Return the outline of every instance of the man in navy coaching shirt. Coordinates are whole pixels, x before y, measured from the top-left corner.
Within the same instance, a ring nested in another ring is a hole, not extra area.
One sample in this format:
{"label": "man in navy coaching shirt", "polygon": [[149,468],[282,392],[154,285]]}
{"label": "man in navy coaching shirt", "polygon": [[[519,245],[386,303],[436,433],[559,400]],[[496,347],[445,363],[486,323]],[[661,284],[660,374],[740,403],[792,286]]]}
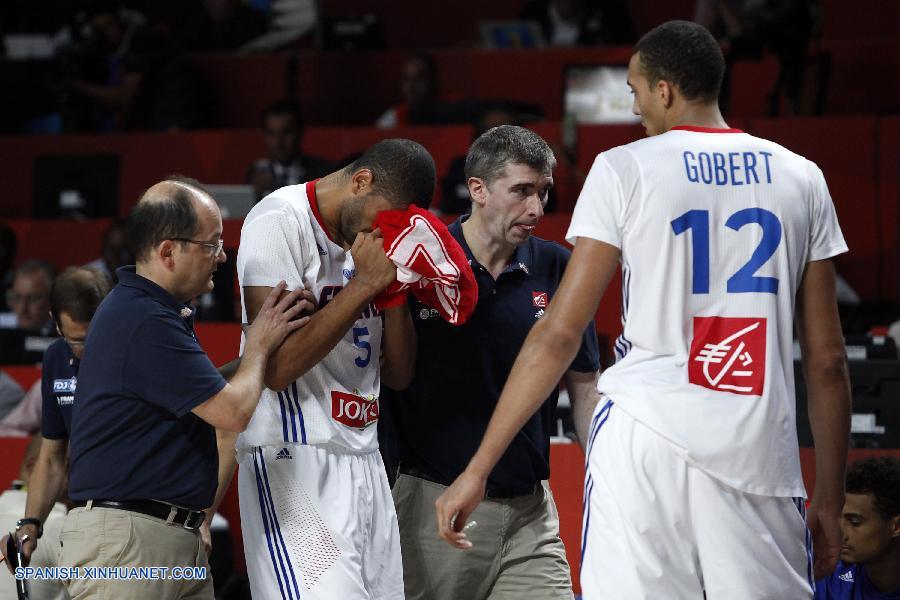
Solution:
{"label": "man in navy coaching shirt", "polygon": [[842,516],[843,540],[840,559],[833,573],[816,583],[815,600],[881,600],[900,599],[900,458],[884,456],[863,458],[852,464],[846,476],[846,498]]}
{"label": "man in navy coaching shirt", "polygon": [[27,536],[22,548],[23,563],[27,566],[42,534],[44,523],[64,489],[71,417],[80,359],[83,353],[88,327],[98,306],[110,290],[110,281],[104,273],[91,268],[71,267],[55,279],[50,294],[50,312],[61,337],[52,343],[45,352],[41,374],[42,412],[42,438],[38,457],[29,481],[27,498],[23,518],[17,523],[16,536],[20,540]]}
{"label": "man in navy coaching shirt", "polygon": [[[261,392],[267,358],[288,333],[304,325],[308,318],[294,319],[303,307],[298,290],[277,299],[284,290],[283,282],[270,293],[257,319],[247,330],[243,358],[230,383],[223,378],[200,347],[193,333],[190,300],[213,289],[212,274],[224,259],[221,215],[214,199],[194,180],[174,176],[147,189],[127,219],[128,236],[137,264],[117,270],[119,282],[99,308],[90,327],[81,364],[72,417],[69,493],[75,507],[69,514],[61,536],[60,564],[72,567],[197,567],[207,568],[206,552],[196,532],[214,498],[217,480],[217,449],[214,427],[237,432],[246,428]],[[66,583],[72,597],[159,598],[213,598],[213,587],[207,571],[204,580],[155,579],[132,581],[73,578]]]}
{"label": "man in navy coaching shirt", "polygon": [[[392,405],[400,452],[399,474],[393,490],[400,529],[406,599],[572,598],[571,577],[559,531],[557,511],[548,487],[550,438],[555,429],[556,391],[549,396],[539,411],[527,422],[488,479],[485,501],[471,517],[477,524],[469,535],[474,545],[464,553],[450,547],[434,535],[434,501],[464,469],[477,448],[517,354],[532,326],[541,318],[562,277],[570,253],[557,244],[530,235],[542,216],[556,161],[547,143],[528,129],[507,125],[490,129],[475,140],[468,153],[465,167],[473,212],[462,217],[448,228],[466,252],[479,286],[479,302],[470,320],[462,326],[451,326],[422,304],[411,299],[411,311],[417,336],[416,374],[404,398]],[[599,369],[597,339],[592,323],[583,333],[581,349],[564,378],[573,406],[577,431],[582,443],[597,399],[595,387]]]}

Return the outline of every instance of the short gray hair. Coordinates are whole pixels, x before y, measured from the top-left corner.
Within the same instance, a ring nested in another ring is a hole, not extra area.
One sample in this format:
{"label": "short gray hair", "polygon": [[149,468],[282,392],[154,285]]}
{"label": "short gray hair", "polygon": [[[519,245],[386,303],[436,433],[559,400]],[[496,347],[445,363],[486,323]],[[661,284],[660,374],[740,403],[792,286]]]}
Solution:
{"label": "short gray hair", "polygon": [[481,179],[489,186],[497,179],[503,176],[506,164],[520,164],[525,165],[541,173],[549,173],[556,167],[557,161],[551,148],[540,136],[528,129],[513,125],[502,125],[490,129],[477,138],[470,147],[465,164],[465,175],[467,179],[473,177]]}

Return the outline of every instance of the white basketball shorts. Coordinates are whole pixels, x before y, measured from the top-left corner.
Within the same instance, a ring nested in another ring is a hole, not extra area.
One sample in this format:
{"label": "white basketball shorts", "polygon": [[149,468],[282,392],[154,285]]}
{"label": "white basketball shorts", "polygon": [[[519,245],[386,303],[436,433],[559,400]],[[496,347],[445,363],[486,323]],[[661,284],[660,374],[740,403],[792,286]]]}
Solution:
{"label": "white basketball shorts", "polygon": [[752,495],[727,486],[684,459],[670,443],[604,398],[595,410],[587,452],[583,528],[581,582],[584,600],[629,599],[678,600],[703,598],[737,600],[800,600],[813,597],[811,541],[805,519],[804,499]]}
{"label": "white basketball shorts", "polygon": [[238,451],[240,509],[247,569],[254,600],[402,600],[404,596],[398,525],[390,489],[379,452],[356,454],[321,446],[291,445],[262,447]]}

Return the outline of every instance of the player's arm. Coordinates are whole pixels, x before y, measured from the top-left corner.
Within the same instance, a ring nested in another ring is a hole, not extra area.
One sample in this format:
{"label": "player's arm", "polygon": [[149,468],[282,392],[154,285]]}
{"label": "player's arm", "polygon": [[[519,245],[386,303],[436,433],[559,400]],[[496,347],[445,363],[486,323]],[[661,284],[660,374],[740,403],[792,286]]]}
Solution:
{"label": "player's arm", "polygon": [[[66,475],[66,461],[68,450],[68,439],[42,439],[37,458],[29,480],[24,518],[37,518],[43,524],[49,515],[54,505],[61,497]],[[29,538],[22,547],[23,566],[27,566],[33,553],[36,549],[39,531],[37,525],[23,525],[17,535],[20,540],[26,533]]]}
{"label": "player's arm", "polygon": [[288,334],[306,325],[310,317],[294,318],[307,306],[298,301],[303,290],[296,290],[282,296],[285,286],[284,282],[280,282],[265,299],[258,312],[259,316],[252,325],[247,328],[243,355],[232,379],[216,394],[192,410],[195,414],[218,429],[240,432],[246,428],[258,403],[263,387],[263,378],[267,361],[272,353],[282,342]]}
{"label": "player's arm", "polygon": [[487,477],[516,434],[552,391],[580,348],[585,327],[593,316],[601,298],[618,264],[619,250],[614,246],[588,238],[579,237],[560,285],[544,316],[532,328],[516,360],[479,448],[466,469],[436,502],[439,535],[449,543],[462,549],[472,546],[461,531],[468,516],[483,497]]}
{"label": "player's arm", "polygon": [[816,579],[823,577],[832,571],[839,555],[841,543],[840,517],[844,501],[844,482],[850,426],[851,396],[846,355],[835,295],[835,269],[831,260],[819,260],[807,264],[800,286],[796,303],[796,323],[802,354],[804,372],[808,393],[808,414],[815,446],[816,482],[808,517],[809,526],[813,535]]}
{"label": "player's arm", "polygon": [[400,306],[387,309],[384,313],[384,326],[382,348],[381,383],[395,390],[405,390],[413,380],[417,345],[416,334],[407,302],[403,302]]}
{"label": "player's arm", "polygon": [[586,450],[591,419],[595,408],[599,400],[599,393],[597,389],[597,381],[599,377],[599,371],[587,372],[580,372],[569,369],[563,377],[569,395],[576,435],[582,448]]}
{"label": "player's arm", "polygon": [[[380,233],[359,233],[351,249],[357,273],[335,297],[311,316],[308,324],[288,337],[270,358],[265,375],[265,386],[273,390],[282,390],[322,360],[336,345],[357,319],[367,305],[396,278],[396,268],[385,255]],[[253,323],[259,313],[259,309],[271,288],[251,286],[243,288],[248,322]]]}

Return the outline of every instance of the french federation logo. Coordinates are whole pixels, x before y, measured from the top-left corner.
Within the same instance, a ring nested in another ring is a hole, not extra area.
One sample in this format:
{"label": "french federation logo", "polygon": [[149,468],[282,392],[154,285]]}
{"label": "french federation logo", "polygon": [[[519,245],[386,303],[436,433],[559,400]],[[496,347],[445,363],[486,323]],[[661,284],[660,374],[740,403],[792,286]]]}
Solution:
{"label": "french federation logo", "polygon": [[693,339],[691,345],[688,370],[690,383],[718,391],[749,395],[761,395],[764,388],[766,356],[766,318],[695,317],[693,321]]}

